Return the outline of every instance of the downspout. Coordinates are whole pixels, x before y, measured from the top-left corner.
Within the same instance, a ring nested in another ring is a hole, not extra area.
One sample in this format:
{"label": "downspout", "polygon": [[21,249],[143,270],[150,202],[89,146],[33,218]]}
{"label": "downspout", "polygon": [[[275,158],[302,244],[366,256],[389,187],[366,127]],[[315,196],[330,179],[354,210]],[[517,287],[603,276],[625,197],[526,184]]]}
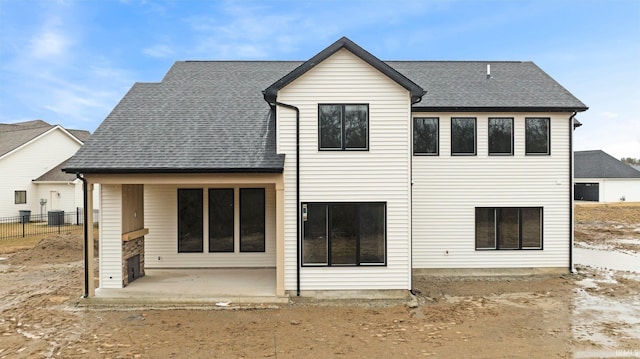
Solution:
{"label": "downspout", "polygon": [[409,291],[414,297],[416,294],[413,289],[413,214],[413,188],[414,184],[413,173],[413,109],[412,105],[421,101],[423,96],[428,92],[424,91],[421,97],[412,98],[409,110],[409,175],[409,199],[410,203],[409,210],[410,231],[409,256],[408,260],[410,264],[409,271],[410,272],[409,279]]}
{"label": "downspout", "polygon": [[574,229],[574,202],[573,195],[574,197],[573,164],[573,142],[574,120],[575,115],[578,113],[574,111],[569,120],[569,164],[569,187],[570,222],[569,235],[570,233],[569,258],[569,267],[570,273],[574,273],[573,262]]}
{"label": "downspout", "polygon": [[88,220],[88,207],[87,209],[88,201],[87,196],[88,190],[87,185],[87,181],[82,174],[76,172],[76,177],[83,182],[83,219],[84,227],[83,225],[84,235],[84,291],[83,298],[88,298],[89,294],[89,276],[88,269],[89,265],[88,250],[89,241],[88,236],[88,230],[87,226]]}
{"label": "downspout", "polygon": [[300,278],[301,256],[300,250],[301,244],[301,225],[300,210],[301,212],[300,203],[300,130],[300,112],[298,107],[273,100],[273,104],[294,110],[296,113],[296,212],[297,216],[296,227],[297,232],[296,247],[296,257],[297,261],[296,270],[296,296],[300,297]]}

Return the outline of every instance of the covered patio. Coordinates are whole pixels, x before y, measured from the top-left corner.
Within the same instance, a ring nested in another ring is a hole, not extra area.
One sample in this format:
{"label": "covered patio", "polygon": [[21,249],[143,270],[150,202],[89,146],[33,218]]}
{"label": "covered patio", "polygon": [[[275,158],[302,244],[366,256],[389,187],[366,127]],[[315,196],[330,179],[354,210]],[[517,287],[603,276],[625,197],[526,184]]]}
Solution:
{"label": "covered patio", "polygon": [[125,304],[148,305],[160,304],[164,305],[181,304],[217,305],[250,304],[265,304],[288,303],[288,296],[276,296],[276,268],[221,268],[219,269],[147,269],[145,276],[134,281],[125,287],[117,289],[107,288],[97,288],[94,297],[87,301],[94,304]]}

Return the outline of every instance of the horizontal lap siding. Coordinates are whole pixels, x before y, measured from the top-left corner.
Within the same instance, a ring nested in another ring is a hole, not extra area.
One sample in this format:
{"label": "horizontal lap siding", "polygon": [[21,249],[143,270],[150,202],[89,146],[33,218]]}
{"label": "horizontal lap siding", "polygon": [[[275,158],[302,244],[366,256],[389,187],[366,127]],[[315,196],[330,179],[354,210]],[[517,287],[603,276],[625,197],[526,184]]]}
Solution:
{"label": "horizontal lap siding", "polygon": [[[408,92],[391,80],[347,51],[341,50],[290,84],[278,93],[278,101],[299,106],[301,119],[300,146],[300,193],[302,202],[387,202],[387,267],[301,267],[301,290],[409,289],[410,285],[410,255],[409,240],[410,236],[409,187],[409,137],[410,102]],[[319,103],[369,103],[369,151],[318,151],[318,121],[317,108]],[[286,153],[285,171],[285,290],[296,290],[296,251],[297,237],[296,220],[297,216],[296,191],[295,112],[279,106],[278,111],[278,153]]]}
{"label": "horizontal lap siding", "polygon": [[[38,185],[32,183],[32,180],[36,179],[75,154],[75,152],[82,146],[60,130],[54,130],[1,159],[0,160],[0,217],[18,216],[20,210],[31,210],[33,215],[40,213],[41,208],[40,203],[41,198],[49,199],[49,192],[44,195],[39,193]],[[15,191],[27,190],[27,204],[15,204]],[[74,207],[66,207],[52,208],[49,202],[46,207],[47,210],[56,209],[69,210]],[[58,184],[57,188],[65,188],[67,184]]]}
{"label": "horizontal lap siding", "polygon": [[[275,227],[275,192],[273,184],[265,188],[265,231],[266,235],[265,252],[261,253],[240,253],[237,238],[235,247],[236,253],[208,253],[208,188],[233,188],[233,185],[216,187],[204,185],[200,186],[186,185],[145,185],[144,191],[145,207],[145,227],[149,229],[149,234],[145,236],[145,264],[147,268],[210,268],[233,267],[275,267],[276,250]],[[178,188],[203,188],[204,214],[203,220],[204,224],[204,253],[177,253],[177,192]],[[239,199],[235,196],[235,206],[239,207]],[[246,187],[265,187],[255,185]]]}
{"label": "horizontal lap siding", "polygon": [[122,288],[122,217],[121,213],[122,207],[122,185],[103,185],[101,188],[101,217],[99,229],[100,247],[99,261],[100,269],[100,288]]}
{"label": "horizontal lap siding", "polygon": [[[414,268],[493,268],[538,267],[569,267],[570,222],[569,135],[568,114],[482,114],[478,115],[430,113],[426,114],[414,114],[414,117],[428,116],[440,118],[440,157],[413,156],[413,258]],[[475,251],[475,207],[543,207],[543,250],[497,251]],[[476,116],[478,125],[477,156],[450,156],[450,117],[465,117]],[[514,117],[515,156],[488,156],[488,117]],[[551,156],[525,156],[524,117],[551,117]]]}

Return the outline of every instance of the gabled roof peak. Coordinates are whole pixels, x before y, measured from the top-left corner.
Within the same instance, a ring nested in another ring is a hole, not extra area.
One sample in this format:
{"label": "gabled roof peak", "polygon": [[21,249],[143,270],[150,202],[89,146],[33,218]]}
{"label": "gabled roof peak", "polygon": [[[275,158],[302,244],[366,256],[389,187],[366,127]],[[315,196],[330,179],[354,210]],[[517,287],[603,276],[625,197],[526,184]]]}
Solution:
{"label": "gabled roof peak", "polygon": [[418,102],[426,92],[418,85],[387,64],[376,57],[349,39],[345,35],[335,42],[268,87],[263,93],[265,100],[272,104],[276,99],[278,91],[304,74],[326,59],[342,49],[346,49],[409,91],[411,95],[412,104]]}

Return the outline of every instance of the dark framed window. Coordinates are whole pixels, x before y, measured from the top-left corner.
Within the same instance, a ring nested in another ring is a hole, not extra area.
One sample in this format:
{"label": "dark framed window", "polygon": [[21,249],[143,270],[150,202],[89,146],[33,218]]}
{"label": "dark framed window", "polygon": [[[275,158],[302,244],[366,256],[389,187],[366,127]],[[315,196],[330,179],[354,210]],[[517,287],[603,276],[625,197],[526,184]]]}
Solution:
{"label": "dark framed window", "polygon": [[488,137],[489,141],[488,146],[489,155],[513,155],[513,141],[514,137],[513,126],[513,118],[488,118]]}
{"label": "dark framed window", "polygon": [[265,252],[265,188],[240,188],[240,252]]}
{"label": "dark framed window", "polygon": [[386,203],[382,202],[346,202],[342,203],[309,203],[303,204],[303,214],[306,209],[306,216],[303,215],[303,228],[302,265],[307,266],[347,266],[386,265]]}
{"label": "dark framed window", "polygon": [[234,189],[229,189],[225,188],[221,189],[209,189],[209,252],[234,252]]}
{"label": "dark framed window", "polygon": [[201,188],[195,189],[190,188],[188,189],[178,189],[178,252],[182,253],[203,252],[203,191]]}
{"label": "dark framed window", "polygon": [[451,155],[476,155],[476,118],[451,118]]}
{"label": "dark framed window", "polygon": [[14,196],[15,202],[13,203],[18,204],[26,204],[27,202],[27,191],[25,190],[18,190],[17,192],[16,190]]}
{"label": "dark framed window", "polygon": [[527,155],[531,154],[536,155],[546,155],[550,154],[550,118],[525,118],[525,151]]}
{"label": "dark framed window", "polygon": [[424,118],[418,117],[413,119],[413,151],[414,155],[432,155],[437,156],[439,153],[439,118]]}
{"label": "dark framed window", "polygon": [[521,208],[513,207],[491,208],[479,207],[475,209],[475,244],[476,250],[497,250],[542,249],[543,245],[543,232],[542,227],[543,215],[543,211],[541,207],[525,207]]}
{"label": "dark framed window", "polygon": [[319,150],[368,150],[369,104],[318,104],[318,110],[319,132]]}

